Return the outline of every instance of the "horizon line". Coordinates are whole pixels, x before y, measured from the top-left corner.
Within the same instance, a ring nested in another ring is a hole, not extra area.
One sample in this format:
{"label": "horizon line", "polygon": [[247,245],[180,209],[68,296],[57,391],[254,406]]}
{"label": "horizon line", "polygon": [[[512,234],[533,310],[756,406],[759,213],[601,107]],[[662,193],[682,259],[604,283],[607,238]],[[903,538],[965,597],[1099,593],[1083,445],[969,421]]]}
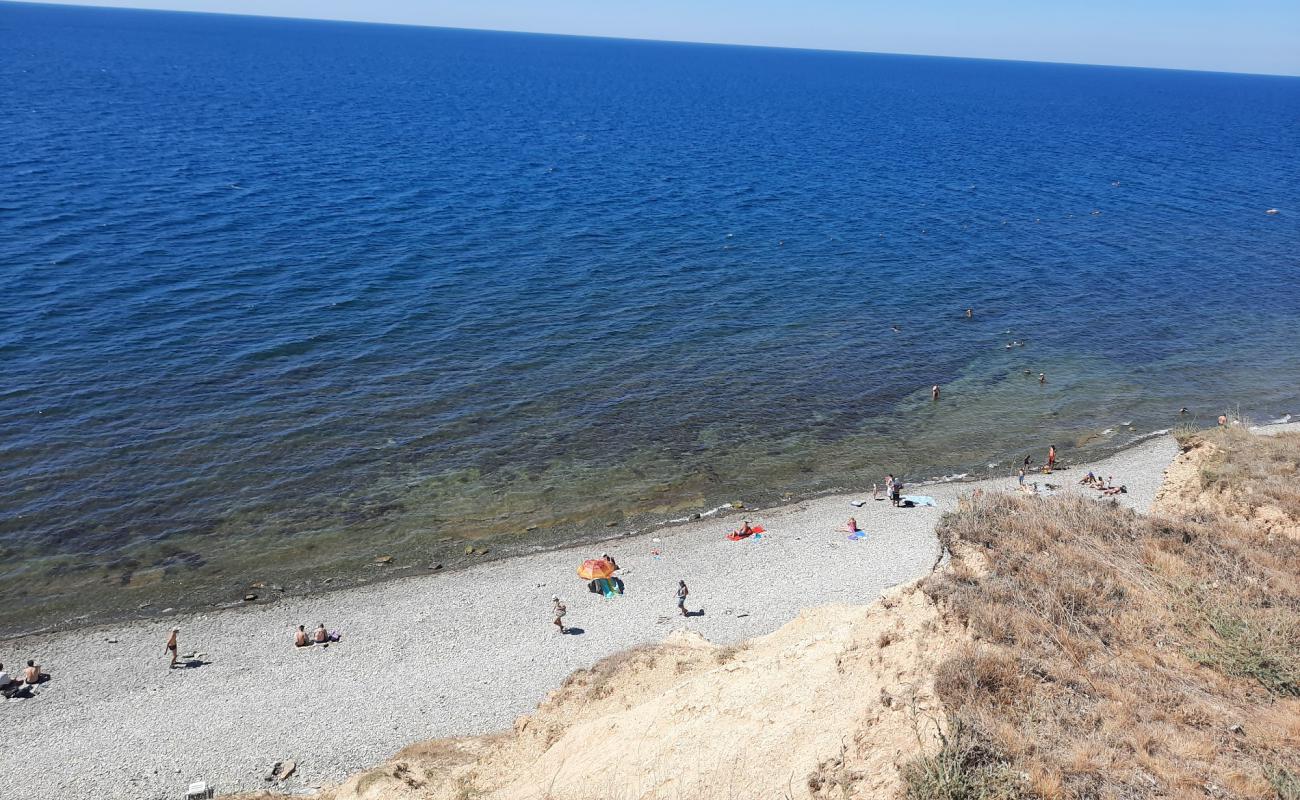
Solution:
{"label": "horizon line", "polygon": [[154,13],[163,13],[357,25],[366,25],[456,31],[575,38],[646,43],[748,48],[820,53],[909,57],[1086,67],[1145,70],[1273,78],[1300,78],[1300,73],[1275,73],[1124,64],[1044,60],[982,56],[827,48],[683,39],[660,39],[602,34],[587,34],[495,28],[471,28],[411,22],[396,22],[330,17],[301,17],[266,14],[107,5],[88,5],[76,2],[40,2],[36,0],[0,0],[0,5],[16,5]]}

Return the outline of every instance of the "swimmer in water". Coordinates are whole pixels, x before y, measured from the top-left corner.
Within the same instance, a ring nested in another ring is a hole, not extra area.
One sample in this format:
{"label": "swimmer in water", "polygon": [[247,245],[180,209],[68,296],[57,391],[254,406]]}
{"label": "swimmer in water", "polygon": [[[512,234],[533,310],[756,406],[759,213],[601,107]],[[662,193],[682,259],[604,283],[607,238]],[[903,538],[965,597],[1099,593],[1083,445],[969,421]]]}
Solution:
{"label": "swimmer in water", "polygon": [[967,319],[973,318],[973,309],[967,308],[965,312],[965,315]]}
{"label": "swimmer in water", "polygon": [[932,396],[932,400],[937,402],[940,398],[940,388],[938,384],[932,386],[931,392]]}
{"label": "swimmer in water", "polygon": [[1040,373],[1038,377],[1038,381],[1040,385],[1046,383],[1046,378],[1045,373]]}

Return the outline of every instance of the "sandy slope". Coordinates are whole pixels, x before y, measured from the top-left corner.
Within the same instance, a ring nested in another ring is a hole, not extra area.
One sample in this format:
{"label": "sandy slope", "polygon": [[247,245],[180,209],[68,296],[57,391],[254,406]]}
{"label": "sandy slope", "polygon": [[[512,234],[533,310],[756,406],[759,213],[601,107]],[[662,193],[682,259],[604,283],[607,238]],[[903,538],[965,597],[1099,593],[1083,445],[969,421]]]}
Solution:
{"label": "sandy slope", "polygon": [[[604,546],[623,564],[628,595],[609,602],[587,592],[573,570],[590,549],[555,551],[485,564],[478,568],[236,610],[0,643],[0,660],[10,665],[34,656],[56,677],[31,701],[0,703],[0,725],[21,735],[22,747],[0,749],[0,797],[176,798],[190,780],[206,780],[223,792],[255,788],[272,760],[294,758],[300,767],[289,788],[317,787],[382,760],[412,741],[504,729],[576,669],[588,667],[603,657],[684,629],[725,645],[773,632],[807,608],[835,604],[866,605],[887,589],[928,572],[937,557],[934,524],[962,491],[1014,487],[1014,479],[924,487],[938,508],[893,509],[883,502],[853,509],[844,495],[749,514],[771,532],[760,541],[728,542],[720,535],[740,519],[711,520],[658,533],[625,538]],[[1165,436],[1121,453],[1095,467],[1130,486],[1122,502],[1145,509],[1177,447]],[[290,647],[293,625],[320,621],[344,631],[347,640],[327,649]],[[168,671],[161,645],[172,623],[182,628],[182,651],[199,649],[201,667]],[[550,595],[563,594],[580,635],[560,636],[549,623]],[[675,617],[673,590],[679,577],[692,586],[690,609],[704,608],[703,617]],[[849,541],[837,530],[851,514],[870,535],[865,541]],[[1073,490],[1082,467],[1052,477]],[[822,757],[820,744],[805,755]]]}

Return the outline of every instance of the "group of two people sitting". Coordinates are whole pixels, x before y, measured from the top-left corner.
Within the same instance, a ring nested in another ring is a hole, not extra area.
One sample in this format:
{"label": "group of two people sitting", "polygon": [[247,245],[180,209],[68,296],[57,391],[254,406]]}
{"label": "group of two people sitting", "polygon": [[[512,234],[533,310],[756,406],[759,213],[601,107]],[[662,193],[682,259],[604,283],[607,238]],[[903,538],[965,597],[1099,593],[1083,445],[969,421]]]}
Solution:
{"label": "group of two people sitting", "polygon": [[46,679],[39,665],[35,664],[33,660],[28,660],[27,665],[19,677],[11,677],[5,670],[3,664],[0,664],[0,695],[6,698],[32,697],[31,688]]}
{"label": "group of two people sitting", "polygon": [[337,632],[332,633],[327,630],[322,622],[311,634],[306,633],[304,625],[299,625],[296,633],[294,639],[296,647],[305,647],[314,644],[326,644],[339,641],[341,638]]}

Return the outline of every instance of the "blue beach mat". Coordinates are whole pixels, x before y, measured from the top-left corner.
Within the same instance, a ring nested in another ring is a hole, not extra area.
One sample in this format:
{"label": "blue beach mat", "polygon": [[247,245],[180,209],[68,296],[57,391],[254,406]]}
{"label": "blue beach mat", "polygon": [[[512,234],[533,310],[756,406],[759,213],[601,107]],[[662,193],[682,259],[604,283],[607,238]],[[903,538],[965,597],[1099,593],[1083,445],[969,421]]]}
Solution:
{"label": "blue beach mat", "polygon": [[851,541],[863,540],[867,538],[866,531],[858,530],[853,533],[847,536],[847,539]]}
{"label": "blue beach mat", "polygon": [[917,506],[924,506],[937,507],[936,501],[931,496],[902,496],[901,500],[913,502],[912,503]]}

